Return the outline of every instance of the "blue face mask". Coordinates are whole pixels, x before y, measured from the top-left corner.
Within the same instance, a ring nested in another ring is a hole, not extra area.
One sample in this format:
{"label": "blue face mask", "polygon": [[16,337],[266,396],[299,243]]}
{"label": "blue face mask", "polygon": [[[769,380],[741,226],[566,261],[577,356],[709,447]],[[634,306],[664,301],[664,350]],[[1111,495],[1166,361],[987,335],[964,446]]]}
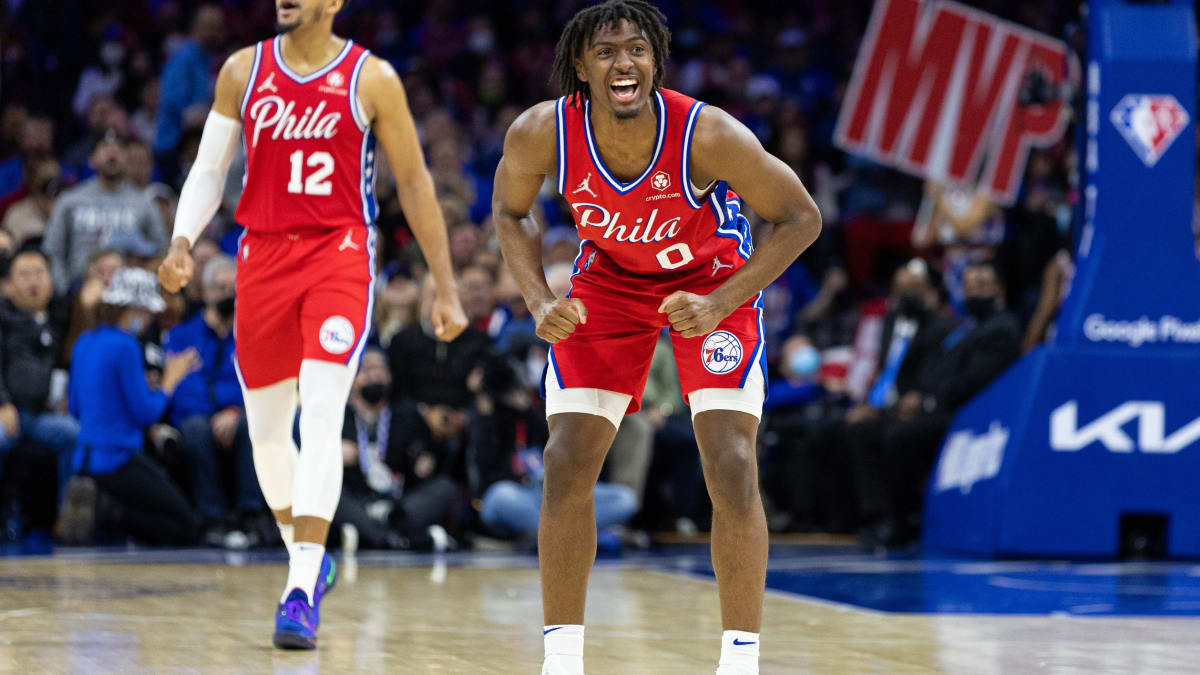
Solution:
{"label": "blue face mask", "polygon": [[789,370],[794,376],[801,377],[809,377],[815,374],[819,368],[820,364],[820,359],[818,351],[813,346],[805,346],[793,351],[788,360],[788,366]]}
{"label": "blue face mask", "polygon": [[140,336],[147,326],[146,321],[141,317],[135,317],[130,320],[127,326],[127,330],[135,336]]}

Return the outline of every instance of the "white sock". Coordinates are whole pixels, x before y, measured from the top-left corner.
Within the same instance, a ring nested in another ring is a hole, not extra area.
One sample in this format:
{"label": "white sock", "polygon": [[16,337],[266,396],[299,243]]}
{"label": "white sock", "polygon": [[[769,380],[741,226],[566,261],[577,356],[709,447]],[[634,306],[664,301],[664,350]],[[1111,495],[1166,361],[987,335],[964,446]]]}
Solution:
{"label": "white sock", "polygon": [[311,542],[297,542],[295,546],[295,550],[291,555],[288,578],[280,602],[284,602],[292,589],[299,588],[305,592],[311,606],[316,582],[320,569],[325,551],[325,547]]}
{"label": "white sock", "polygon": [[758,673],[759,647],[759,634],[733,630],[727,630],[723,632],[721,643],[721,652],[717,675],[749,675]]}
{"label": "white sock", "polygon": [[548,625],[543,628],[544,639],[545,659],[541,675],[583,675],[583,659],[584,625]]}
{"label": "white sock", "polygon": [[291,524],[277,524],[285,547],[289,554],[289,558],[292,554],[294,549],[294,526]]}

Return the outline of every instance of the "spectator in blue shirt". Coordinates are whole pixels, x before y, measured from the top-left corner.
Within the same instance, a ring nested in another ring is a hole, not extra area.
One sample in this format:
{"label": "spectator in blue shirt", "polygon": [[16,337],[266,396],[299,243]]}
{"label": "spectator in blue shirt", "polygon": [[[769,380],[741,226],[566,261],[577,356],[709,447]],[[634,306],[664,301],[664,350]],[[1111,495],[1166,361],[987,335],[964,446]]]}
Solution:
{"label": "spectator in blue shirt", "polygon": [[163,347],[169,354],[194,349],[200,357],[200,368],[181,381],[172,398],[169,411],[170,423],[181,431],[181,444],[190,458],[191,484],[197,511],[206,540],[215,544],[223,539],[228,501],[220,486],[219,457],[232,455],[236,486],[236,508],[243,521],[265,509],[255,471],[240,386],[234,360],[235,346],[233,332],[236,261],[220,253],[209,261],[203,270],[202,289],[205,306],[203,310],[168,333]]}
{"label": "spectator in blue shirt", "polygon": [[[145,430],[161,419],[178,384],[197,366],[198,356],[193,350],[166,359],[161,389],[153,390],[148,386],[143,361],[143,350],[137,336],[149,326],[156,315],[166,309],[153,274],[139,268],[118,269],[102,297],[99,312],[100,326],[81,335],[73,348],[68,398],[70,413],[81,422],[73,468],[79,475],[71,480],[60,516],[59,533],[67,543],[88,543],[98,525],[151,544],[187,545],[195,539],[196,523],[185,496],[171,482],[165,470],[142,452]],[[97,513],[97,493],[105,495],[111,507]]]}
{"label": "spectator in blue shirt", "polygon": [[214,86],[213,71],[214,55],[221,47],[224,37],[224,15],[220,5],[206,4],[197,9],[191,25],[190,38],[179,47],[165,63],[161,77],[160,101],[157,110],[154,152],[159,158],[172,156],[179,145],[184,128],[190,124],[202,126],[212,99]]}

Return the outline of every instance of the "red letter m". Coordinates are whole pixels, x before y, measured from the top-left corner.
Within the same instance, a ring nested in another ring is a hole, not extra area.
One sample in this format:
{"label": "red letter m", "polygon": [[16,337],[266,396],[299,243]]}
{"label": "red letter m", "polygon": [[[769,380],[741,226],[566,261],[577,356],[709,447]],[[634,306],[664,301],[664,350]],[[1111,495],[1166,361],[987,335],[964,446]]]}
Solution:
{"label": "red letter m", "polygon": [[1018,94],[1027,73],[1037,70],[1056,90],[1068,73],[1066,44],[991,15],[943,0],[877,0],[838,122],[834,140],[841,148],[913,174],[959,184],[980,184],[988,198],[1005,205],[1013,203],[1030,147],[1056,143],[1066,127],[1058,99],[1043,104],[1019,106]]}

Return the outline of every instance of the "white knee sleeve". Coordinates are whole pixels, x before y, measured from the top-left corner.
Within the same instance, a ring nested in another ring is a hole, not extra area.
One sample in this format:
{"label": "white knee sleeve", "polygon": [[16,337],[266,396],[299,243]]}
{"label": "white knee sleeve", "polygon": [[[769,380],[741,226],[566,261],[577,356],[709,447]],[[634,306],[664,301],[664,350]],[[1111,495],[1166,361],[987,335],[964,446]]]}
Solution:
{"label": "white knee sleeve", "polygon": [[595,415],[605,418],[613,424],[614,428],[619,428],[632,397],[626,394],[594,388],[561,388],[552,369],[547,369],[545,384],[547,417],[562,413],[579,413]]}
{"label": "white knee sleeve", "polygon": [[243,394],[248,430],[252,445],[255,470],[267,505],[273,510],[286,509],[292,505],[292,492],[297,463],[298,450],[293,439],[293,426],[297,402],[296,379],[289,379],[269,386],[255,389],[243,389]]}
{"label": "white knee sleeve", "polygon": [[349,366],[315,360],[304,360],[301,366],[299,379],[301,448],[293,486],[292,516],[310,516],[331,521],[338,503],[342,482],[342,461],[341,440],[347,400],[355,372]]}
{"label": "white knee sleeve", "polygon": [[701,389],[691,392],[688,398],[693,418],[699,413],[709,410],[732,410],[747,413],[761,420],[763,406],[765,398],[765,382],[760,367],[753,365],[743,388],[715,388]]}

